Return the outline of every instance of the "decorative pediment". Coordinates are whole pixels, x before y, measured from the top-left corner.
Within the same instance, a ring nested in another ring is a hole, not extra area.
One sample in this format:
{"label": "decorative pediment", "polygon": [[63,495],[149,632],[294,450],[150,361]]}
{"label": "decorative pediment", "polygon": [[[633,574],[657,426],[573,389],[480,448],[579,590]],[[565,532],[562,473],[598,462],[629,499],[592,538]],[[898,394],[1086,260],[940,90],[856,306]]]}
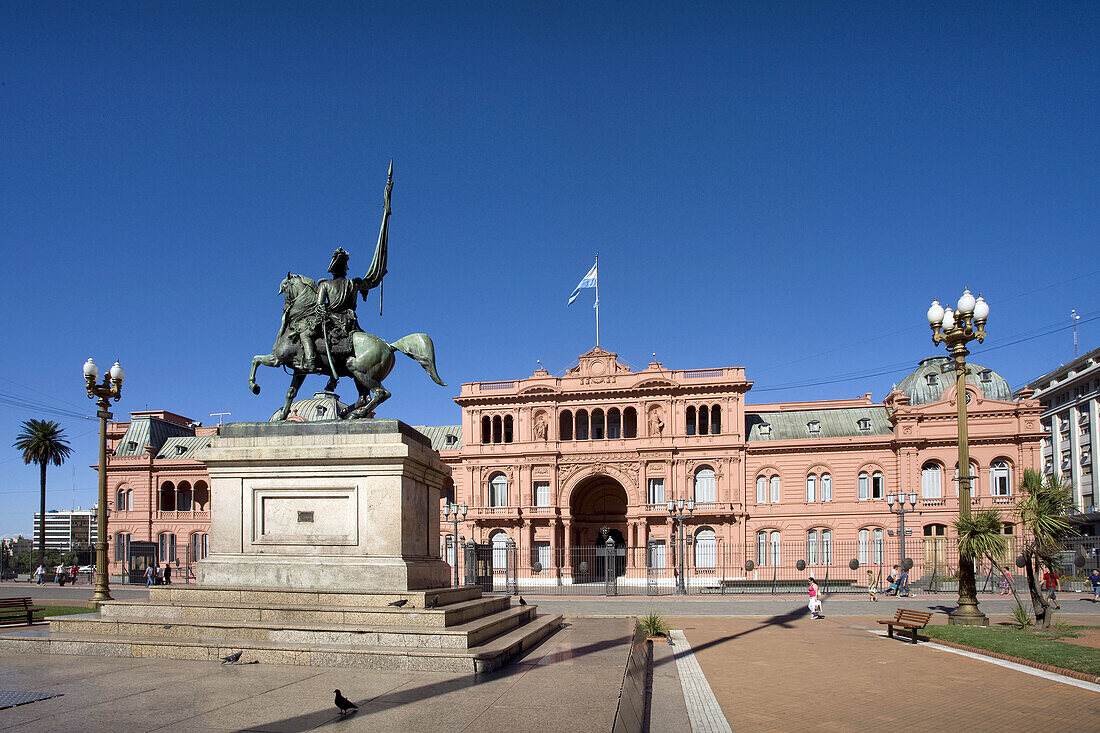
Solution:
{"label": "decorative pediment", "polygon": [[534,385],[520,391],[519,394],[524,395],[546,394],[551,395],[558,394],[560,391],[545,385]]}
{"label": "decorative pediment", "polygon": [[606,351],[597,347],[579,357],[578,365],[567,372],[567,376],[595,377],[597,378],[630,372],[630,368],[617,362],[617,353]]}

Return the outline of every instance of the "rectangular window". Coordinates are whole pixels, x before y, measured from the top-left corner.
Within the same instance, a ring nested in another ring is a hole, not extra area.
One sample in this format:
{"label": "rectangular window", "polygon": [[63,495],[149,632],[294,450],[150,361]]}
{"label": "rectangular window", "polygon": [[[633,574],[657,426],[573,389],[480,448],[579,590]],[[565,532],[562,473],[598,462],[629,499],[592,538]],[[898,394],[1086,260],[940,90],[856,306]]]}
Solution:
{"label": "rectangular window", "polygon": [[821,495],[822,501],[832,501],[833,497],[831,475],[827,474],[824,474],[821,479]]}
{"label": "rectangular window", "polygon": [[649,547],[649,566],[653,568],[666,568],[666,543],[662,540],[658,540],[651,543]]}
{"label": "rectangular window", "polygon": [[883,543],[884,543],[883,530],[881,528],[873,530],[872,538],[873,543],[872,552],[872,560],[875,564],[880,565],[883,563],[884,550]]}
{"label": "rectangular window", "polygon": [[766,478],[762,476],[757,478],[756,495],[756,500],[758,504],[766,503],[767,499],[766,492],[767,485],[766,484]]}
{"label": "rectangular window", "polygon": [[810,530],[807,534],[807,561],[809,565],[817,565],[818,545],[818,532],[815,530]]}
{"label": "rectangular window", "polygon": [[780,565],[780,532],[774,530],[770,535],[770,552],[772,565]]}
{"label": "rectangular window", "polygon": [[663,478],[650,478],[648,481],[648,504],[663,504],[666,502],[665,495],[665,484]]}
{"label": "rectangular window", "polygon": [[858,477],[858,500],[868,500],[870,497],[870,487],[869,478],[866,473],[860,473]]}
{"label": "rectangular window", "polygon": [[871,482],[871,498],[874,499],[881,500],[885,498],[885,491],[884,487],[885,483],[883,474],[876,472],[872,475]]}
{"label": "rectangular window", "polygon": [[551,547],[549,541],[536,541],[534,548],[535,561],[539,563],[544,571],[551,566]]}
{"label": "rectangular window", "polygon": [[858,559],[861,564],[866,564],[868,561],[868,557],[869,531],[865,529],[859,531],[858,538]]}
{"label": "rectangular window", "polygon": [[757,553],[756,564],[762,566],[767,565],[767,532],[757,532]]}
{"label": "rectangular window", "polygon": [[773,503],[780,503],[780,480],[779,476],[772,476],[770,479],[770,501]]}
{"label": "rectangular window", "polygon": [[535,482],[535,505],[539,507],[550,507],[550,486],[549,482],[543,482]]}
{"label": "rectangular window", "polygon": [[941,498],[942,493],[941,484],[941,475],[940,468],[935,465],[929,465],[922,468],[922,498]]}
{"label": "rectangular window", "polygon": [[715,477],[713,471],[707,469],[698,471],[695,477],[695,487],[694,498],[697,503],[706,503],[715,501]]}
{"label": "rectangular window", "polygon": [[832,553],[831,538],[831,530],[821,530],[821,563],[827,565],[831,564]]}
{"label": "rectangular window", "polygon": [[806,483],[806,502],[816,502],[816,475],[811,474],[807,476]]}

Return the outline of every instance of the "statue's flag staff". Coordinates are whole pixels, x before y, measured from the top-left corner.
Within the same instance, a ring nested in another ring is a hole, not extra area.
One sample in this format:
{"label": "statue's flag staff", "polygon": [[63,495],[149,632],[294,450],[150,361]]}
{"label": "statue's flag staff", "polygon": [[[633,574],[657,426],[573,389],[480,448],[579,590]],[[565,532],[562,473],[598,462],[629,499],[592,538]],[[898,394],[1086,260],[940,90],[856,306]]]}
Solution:
{"label": "statue's flag staff", "polygon": [[595,300],[594,304],[596,323],[596,347],[599,348],[599,306],[598,283],[598,253],[597,251],[595,263],[573,291],[570,296],[567,305],[571,305],[579,295],[582,288],[595,288]]}

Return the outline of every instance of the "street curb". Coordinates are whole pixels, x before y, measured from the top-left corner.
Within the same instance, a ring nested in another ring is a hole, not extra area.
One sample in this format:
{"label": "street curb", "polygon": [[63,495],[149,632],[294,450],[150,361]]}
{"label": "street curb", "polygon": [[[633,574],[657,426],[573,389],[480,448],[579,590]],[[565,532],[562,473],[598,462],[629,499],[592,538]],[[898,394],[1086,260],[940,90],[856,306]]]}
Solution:
{"label": "street curb", "polygon": [[1052,673],[1058,674],[1094,684],[1100,684],[1100,676],[1091,675],[1050,665],[969,646],[932,637],[920,637],[927,638],[934,643],[984,656],[1014,663]]}

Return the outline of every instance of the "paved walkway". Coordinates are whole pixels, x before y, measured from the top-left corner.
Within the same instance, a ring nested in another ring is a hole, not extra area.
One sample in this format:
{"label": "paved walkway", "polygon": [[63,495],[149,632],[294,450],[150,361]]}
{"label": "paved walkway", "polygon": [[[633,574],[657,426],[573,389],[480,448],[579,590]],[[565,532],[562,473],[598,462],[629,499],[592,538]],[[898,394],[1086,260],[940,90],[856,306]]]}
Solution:
{"label": "paved walkway", "polygon": [[806,730],[853,731],[900,729],[1002,731],[1008,729],[1048,730],[1093,729],[1100,710],[1100,694],[924,645],[889,639],[871,633],[875,617],[836,617],[812,621],[804,611],[761,618],[678,617],[670,619],[671,627],[683,630],[715,696],[733,730],[774,731]]}
{"label": "paved walkway", "polygon": [[[229,731],[308,731],[338,723],[342,731],[495,731],[553,733],[611,730],[634,624],[624,619],[579,619],[550,638],[520,662],[479,678],[446,674],[316,668],[258,664],[242,666],[203,662],[39,655],[0,654],[0,689],[50,693],[62,696],[0,711],[0,730],[47,732]],[[333,704],[334,688],[361,707],[355,714],[340,719]]]}

